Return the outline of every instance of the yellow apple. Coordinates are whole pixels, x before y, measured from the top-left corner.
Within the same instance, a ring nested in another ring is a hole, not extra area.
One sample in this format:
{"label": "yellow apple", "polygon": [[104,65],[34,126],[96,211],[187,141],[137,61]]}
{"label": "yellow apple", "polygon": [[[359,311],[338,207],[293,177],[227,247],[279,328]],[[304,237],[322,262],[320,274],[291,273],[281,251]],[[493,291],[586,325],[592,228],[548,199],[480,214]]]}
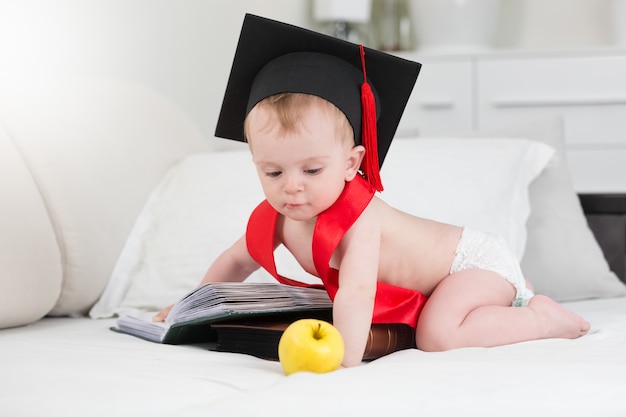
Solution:
{"label": "yellow apple", "polygon": [[339,368],[342,362],[344,354],[344,344],[342,336],[334,326],[326,321],[315,319],[302,319],[294,322],[287,327],[280,339],[278,349],[279,360],[286,375],[302,371],[321,373],[331,372]]}

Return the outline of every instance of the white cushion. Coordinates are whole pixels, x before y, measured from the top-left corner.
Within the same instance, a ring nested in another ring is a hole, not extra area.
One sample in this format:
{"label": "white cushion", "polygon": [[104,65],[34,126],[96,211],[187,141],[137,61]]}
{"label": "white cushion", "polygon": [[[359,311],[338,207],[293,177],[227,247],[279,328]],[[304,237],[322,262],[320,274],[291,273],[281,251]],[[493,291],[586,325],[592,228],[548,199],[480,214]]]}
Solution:
{"label": "white cushion", "polygon": [[[249,151],[242,151],[200,154],[188,157],[170,171],[156,189],[138,219],[121,255],[106,291],[90,313],[92,317],[106,317],[136,309],[155,310],[177,301],[184,293],[197,286],[210,263],[225,249],[244,233],[249,213],[263,198]],[[382,177],[386,188],[381,197],[409,212],[499,233],[510,243],[518,256],[522,256],[525,239],[525,223],[530,211],[528,200],[528,184],[539,174],[554,153],[550,147],[532,141],[505,139],[499,140],[435,139],[405,140],[395,142],[386,159]],[[277,255],[278,270],[284,275],[309,282],[313,279],[302,271],[284,251]],[[262,272],[252,279],[269,279]]]}
{"label": "white cushion", "polygon": [[0,328],[10,327],[27,324],[37,320],[49,312],[56,303],[61,290],[62,278],[61,257],[55,234],[45,204],[31,175],[20,154],[11,141],[8,133],[0,120],[0,202],[0,289]]}
{"label": "white cushion", "polygon": [[180,110],[163,97],[146,87],[128,82],[94,77],[86,78],[38,80],[26,79],[23,84],[10,80],[0,87],[0,116],[39,188],[56,234],[63,271],[63,280],[59,297],[50,314],[57,315],[85,313],[96,302],[106,285],[125,241],[150,192],[158,183],[168,168],[188,153],[205,149],[202,138],[195,126]]}

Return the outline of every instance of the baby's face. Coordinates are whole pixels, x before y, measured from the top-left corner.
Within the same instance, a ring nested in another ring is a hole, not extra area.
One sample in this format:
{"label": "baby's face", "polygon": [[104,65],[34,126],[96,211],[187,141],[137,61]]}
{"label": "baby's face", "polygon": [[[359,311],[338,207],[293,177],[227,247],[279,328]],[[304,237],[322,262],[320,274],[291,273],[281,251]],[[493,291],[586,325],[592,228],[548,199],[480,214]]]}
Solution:
{"label": "baby's face", "polygon": [[320,213],[332,205],[344,189],[345,182],[353,179],[360,163],[360,153],[351,144],[352,139],[346,140],[339,136],[336,122],[329,113],[316,106],[312,106],[305,114],[297,128],[290,131],[281,128],[271,111],[266,108],[259,108],[252,111],[249,116],[248,129],[250,147],[265,196],[271,205],[280,213],[293,220],[304,221],[313,219]]}

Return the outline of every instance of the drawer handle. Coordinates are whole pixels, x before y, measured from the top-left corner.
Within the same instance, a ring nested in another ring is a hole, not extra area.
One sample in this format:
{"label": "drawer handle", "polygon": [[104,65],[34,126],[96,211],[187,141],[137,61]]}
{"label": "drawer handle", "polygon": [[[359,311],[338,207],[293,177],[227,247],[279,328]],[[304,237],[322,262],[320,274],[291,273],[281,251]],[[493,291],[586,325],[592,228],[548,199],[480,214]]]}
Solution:
{"label": "drawer handle", "polygon": [[420,100],[419,104],[423,109],[432,110],[442,110],[451,109],[455,107],[455,103],[453,99],[439,98],[429,98]]}
{"label": "drawer handle", "polygon": [[581,106],[604,105],[621,105],[626,104],[626,97],[594,97],[572,98],[565,97],[563,98],[499,98],[492,100],[492,106],[499,108],[528,107],[547,107],[570,106]]}

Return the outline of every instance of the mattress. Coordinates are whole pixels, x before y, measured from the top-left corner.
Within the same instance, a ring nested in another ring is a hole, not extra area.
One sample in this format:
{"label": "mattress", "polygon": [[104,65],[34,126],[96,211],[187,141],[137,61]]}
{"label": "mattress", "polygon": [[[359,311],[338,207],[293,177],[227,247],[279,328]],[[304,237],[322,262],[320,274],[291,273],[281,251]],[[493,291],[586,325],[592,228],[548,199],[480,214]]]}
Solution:
{"label": "mattress", "polygon": [[161,345],[110,331],[115,319],[96,320],[85,318],[46,318],[33,325],[0,331],[0,416],[208,416],[280,416],[389,415],[407,413],[426,415],[535,416],[553,415],[574,416],[626,416],[626,297],[565,303],[566,307],[581,314],[593,324],[591,334],[576,340],[541,340],[493,348],[467,348],[438,353],[409,350],[398,352],[358,367],[321,375],[306,373],[284,376],[279,363],[240,354],[212,352],[202,345],[184,346]]}

